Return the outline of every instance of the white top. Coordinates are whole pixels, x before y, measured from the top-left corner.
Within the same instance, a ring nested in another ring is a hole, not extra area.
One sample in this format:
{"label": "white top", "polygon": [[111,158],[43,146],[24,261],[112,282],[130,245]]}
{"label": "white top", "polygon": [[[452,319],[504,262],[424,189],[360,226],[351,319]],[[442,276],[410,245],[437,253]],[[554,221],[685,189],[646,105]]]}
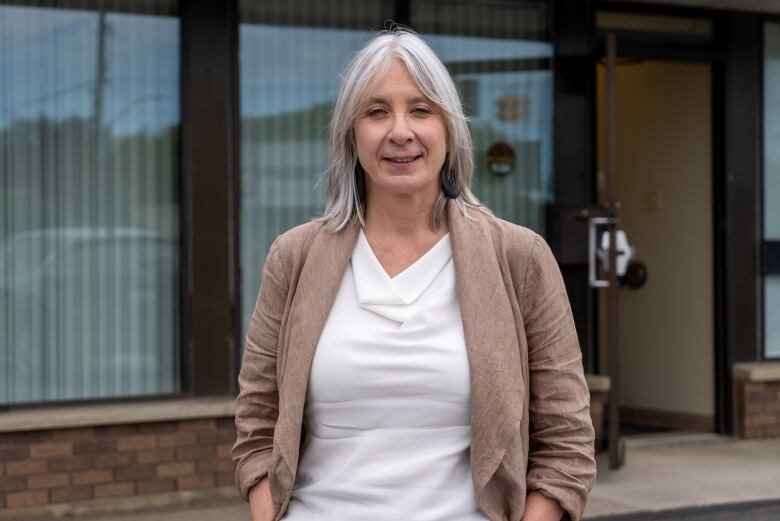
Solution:
{"label": "white top", "polygon": [[470,465],[469,368],[456,289],[449,234],[412,265],[391,279],[380,265],[361,230],[360,235],[318,344],[312,364],[303,421],[307,432],[293,492],[285,519],[289,521],[399,521],[486,521],[486,517],[476,507]]}

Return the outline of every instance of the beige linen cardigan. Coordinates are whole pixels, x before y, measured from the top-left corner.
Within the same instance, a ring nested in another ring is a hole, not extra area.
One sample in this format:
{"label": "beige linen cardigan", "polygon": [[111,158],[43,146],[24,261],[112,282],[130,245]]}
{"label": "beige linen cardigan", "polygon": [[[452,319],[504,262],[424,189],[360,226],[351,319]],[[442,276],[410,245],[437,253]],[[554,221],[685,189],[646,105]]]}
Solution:
{"label": "beige linen cardigan", "polygon": [[[470,372],[471,394],[471,466],[474,489],[479,508],[492,521],[519,521],[523,516],[527,491],[534,490],[558,501],[566,512],[564,519],[580,519],[596,473],[593,444],[594,435],[589,412],[589,393],[584,378],[579,346],[565,288],[556,261],[544,240],[532,231],[472,209],[467,217],[450,201],[446,209]],[[232,450],[238,489],[245,500],[251,487],[268,475],[276,518],[282,518],[294,485],[303,435],[302,423],[308,380],[314,352],[357,239],[360,226],[357,222],[339,233],[327,232],[319,222],[309,222],[280,235],[270,248],[263,271],[261,288],[247,334],[236,405],[237,440]]]}

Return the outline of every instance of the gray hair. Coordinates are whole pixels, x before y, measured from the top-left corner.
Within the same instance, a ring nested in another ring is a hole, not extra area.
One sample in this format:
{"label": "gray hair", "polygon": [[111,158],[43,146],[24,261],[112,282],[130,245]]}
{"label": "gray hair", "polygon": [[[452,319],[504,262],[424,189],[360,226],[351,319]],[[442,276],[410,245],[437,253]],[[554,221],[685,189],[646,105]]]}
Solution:
{"label": "gray hair", "polygon": [[[342,230],[357,219],[364,226],[365,197],[364,172],[359,172],[354,132],[355,121],[362,107],[379,81],[385,76],[395,59],[401,60],[421,92],[442,110],[448,133],[449,156],[448,160],[455,186],[460,189],[460,193],[453,201],[468,219],[467,209],[472,208],[491,213],[474,195],[470,189],[474,168],[471,136],[456,87],[446,68],[434,52],[417,34],[406,28],[395,28],[380,32],[352,57],[344,72],[329,127],[330,162],[324,175],[328,181],[325,212],[317,220],[324,223],[326,228],[332,231]],[[445,210],[446,198],[441,190],[433,206],[431,227],[437,229]]]}

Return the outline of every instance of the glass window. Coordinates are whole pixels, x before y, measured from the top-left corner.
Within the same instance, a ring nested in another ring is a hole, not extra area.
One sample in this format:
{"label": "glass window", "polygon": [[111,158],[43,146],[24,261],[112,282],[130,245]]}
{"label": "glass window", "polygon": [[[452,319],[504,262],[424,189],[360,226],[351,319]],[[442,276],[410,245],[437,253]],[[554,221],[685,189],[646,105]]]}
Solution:
{"label": "glass window", "polygon": [[130,6],[128,2],[60,2],[65,8],[0,5],[0,404],[164,394],[179,391],[179,228],[178,147],[179,125],[179,21],[170,1],[140,3],[133,10],[113,11],[114,5]]}
{"label": "glass window", "polygon": [[278,0],[261,2],[242,0],[240,35],[241,189],[241,248],[243,325],[247,325],[257,297],[262,266],[266,252],[277,235],[320,214],[323,210],[325,182],[320,180],[328,161],[327,127],[338,87],[339,75],[350,55],[382,28],[385,19],[393,18],[394,2],[386,0],[306,0],[293,3]]}
{"label": "glass window", "polygon": [[545,208],[552,198],[553,79],[551,65],[553,51],[549,33],[549,7],[543,3],[511,2],[496,2],[473,4],[450,0],[419,0],[412,3],[413,25],[431,44],[445,63],[457,84],[470,122],[470,129],[474,143],[475,169],[473,188],[476,195],[500,217],[545,233]]}
{"label": "glass window", "polygon": [[[764,240],[767,247],[776,250],[780,249],[780,23],[766,23],[765,27],[764,100]],[[764,286],[765,358],[780,358],[780,269],[776,266],[768,266],[769,270],[765,277]]]}

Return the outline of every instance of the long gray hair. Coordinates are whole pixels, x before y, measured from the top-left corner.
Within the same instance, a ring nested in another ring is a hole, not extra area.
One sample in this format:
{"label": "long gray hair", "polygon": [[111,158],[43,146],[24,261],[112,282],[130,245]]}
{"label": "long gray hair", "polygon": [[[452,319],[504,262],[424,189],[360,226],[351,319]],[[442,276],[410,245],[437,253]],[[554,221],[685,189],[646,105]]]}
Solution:
{"label": "long gray hair", "polygon": [[[365,199],[364,174],[358,167],[354,130],[356,118],[376,85],[387,73],[396,58],[402,61],[422,94],[442,110],[448,132],[449,166],[453,183],[460,193],[453,201],[468,219],[467,209],[472,208],[491,213],[473,194],[470,188],[474,170],[472,142],[457,90],[446,68],[434,52],[417,34],[406,28],[397,28],[380,32],[352,57],[344,72],[329,127],[330,162],[325,173],[328,183],[325,212],[317,220],[323,222],[328,230],[340,231],[356,219],[364,226]],[[437,229],[445,209],[447,197],[441,190],[433,206],[431,227]]]}

